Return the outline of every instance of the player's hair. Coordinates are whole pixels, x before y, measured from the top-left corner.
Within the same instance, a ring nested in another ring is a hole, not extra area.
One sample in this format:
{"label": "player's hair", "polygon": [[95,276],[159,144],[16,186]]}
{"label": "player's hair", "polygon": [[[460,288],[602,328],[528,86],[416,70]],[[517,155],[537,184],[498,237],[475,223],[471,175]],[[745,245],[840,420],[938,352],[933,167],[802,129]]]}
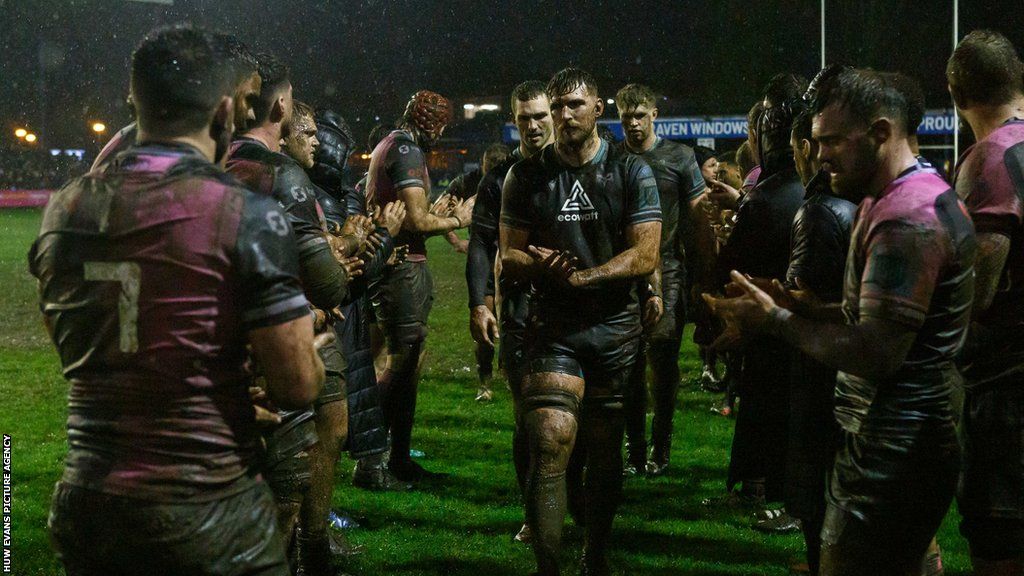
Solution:
{"label": "player's hair", "polygon": [[855,118],[867,126],[882,116],[887,117],[894,121],[899,128],[907,133],[907,102],[902,93],[890,82],[886,82],[882,74],[871,70],[849,68],[839,73],[820,86],[811,108],[814,113],[819,113],[831,104],[836,104],[852,114]]}
{"label": "player's hair", "polygon": [[728,151],[720,154],[717,157],[720,163],[736,164],[736,151]]}
{"label": "player's hair", "polygon": [[262,82],[260,94],[256,107],[254,108],[255,120],[254,124],[261,124],[269,117],[274,103],[280,97],[280,92],[290,84],[290,68],[271,53],[262,53],[257,56],[259,74]]}
{"label": "player's hair", "polygon": [[599,97],[599,90],[593,76],[588,72],[578,68],[571,67],[567,67],[557,73],[551,78],[546,87],[546,91],[550,99],[575,91],[575,89],[584,88],[585,92],[590,95],[595,97]]}
{"label": "player's hair", "polygon": [[482,161],[490,163],[492,165],[496,165],[505,160],[509,153],[508,147],[503,144],[495,143],[486,148],[482,157]]}
{"label": "player's hair", "polygon": [[761,93],[763,100],[767,101],[769,106],[773,106],[802,97],[807,88],[808,82],[803,76],[792,73],[779,73],[772,77],[765,86]]}
{"label": "player's hair", "polygon": [[376,147],[389,133],[395,129],[394,125],[390,123],[381,123],[374,126],[369,133],[367,141],[368,149],[372,152]]}
{"label": "player's hair", "polygon": [[547,96],[546,87],[542,82],[535,80],[529,80],[521,83],[513,89],[510,100],[510,112],[514,114],[517,102],[525,102],[541,96]]}
{"label": "player's hair", "polygon": [[211,121],[212,111],[224,96],[231,96],[237,84],[236,78],[238,62],[230,53],[226,37],[189,24],[179,24],[155,29],[145,36],[133,53],[131,65],[131,97],[140,126],[145,131],[166,136],[178,136],[200,130]]}
{"label": "player's hair", "polygon": [[883,80],[891,84],[895,89],[901,93],[906,101],[907,107],[906,113],[908,130],[911,134],[915,133],[923,120],[925,109],[925,100],[923,92],[918,82],[912,77],[899,73],[881,73]]}
{"label": "player's hair", "polygon": [[297,100],[293,100],[293,117],[315,118],[315,109],[310,105],[304,102]]}
{"label": "player's hair", "polygon": [[252,73],[258,71],[258,63],[255,56],[243,42],[235,36],[228,34],[217,34],[224,43],[227,51],[236,63],[237,74],[236,83],[240,83],[250,77]]}
{"label": "player's hair", "polygon": [[719,158],[715,150],[701,145],[696,145],[693,149],[697,163],[699,168],[703,168],[704,164],[709,160],[713,158]]}
{"label": "player's hair", "polygon": [[793,118],[791,130],[792,135],[799,140],[806,140],[810,141],[812,138],[812,122],[814,114],[810,108],[805,108]]}
{"label": "player's hair", "polygon": [[615,100],[618,109],[623,111],[633,109],[639,106],[645,106],[651,108],[656,107],[657,101],[657,97],[653,90],[646,85],[635,83],[630,83],[623,87],[616,93]]}
{"label": "player's hair", "polygon": [[962,105],[970,102],[991,105],[1004,104],[1024,92],[1023,65],[1016,50],[1010,41],[1000,33],[989,30],[974,30],[961,40],[949,58],[946,69],[946,77],[955,100]]}
{"label": "player's hair", "polygon": [[748,142],[744,141],[736,151],[736,162],[739,167],[741,172],[744,176],[752,170],[756,165],[756,161]]}

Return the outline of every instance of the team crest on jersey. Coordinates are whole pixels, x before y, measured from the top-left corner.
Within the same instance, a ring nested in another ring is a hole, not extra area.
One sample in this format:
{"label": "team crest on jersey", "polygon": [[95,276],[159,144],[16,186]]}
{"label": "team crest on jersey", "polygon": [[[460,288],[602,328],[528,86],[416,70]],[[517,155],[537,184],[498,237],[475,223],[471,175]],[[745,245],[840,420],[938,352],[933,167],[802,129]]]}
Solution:
{"label": "team crest on jersey", "polygon": [[398,149],[399,153],[404,155],[409,153],[410,149],[408,145],[404,144],[400,145]]}
{"label": "team crest on jersey", "polygon": [[569,196],[563,204],[561,212],[558,217],[558,221],[574,222],[595,220],[598,218],[598,214],[592,202],[580,182],[576,180],[570,192]]}

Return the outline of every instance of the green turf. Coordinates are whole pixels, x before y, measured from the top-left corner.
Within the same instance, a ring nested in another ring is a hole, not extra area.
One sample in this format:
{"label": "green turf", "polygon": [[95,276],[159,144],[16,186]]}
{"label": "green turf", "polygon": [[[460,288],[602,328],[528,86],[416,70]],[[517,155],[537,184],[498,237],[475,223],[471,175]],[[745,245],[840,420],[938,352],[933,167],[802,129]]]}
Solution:
{"label": "green turf", "polygon": [[[342,460],[334,500],[336,507],[368,520],[366,528],[348,532],[351,540],[366,549],[347,566],[356,575],[418,575],[437,574],[470,576],[527,574],[533,565],[529,549],[510,540],[522,519],[510,461],[511,409],[508,394],[499,383],[495,402],[484,405],[474,403],[475,377],[465,301],[464,260],[438,238],[430,243],[436,295],[413,444],[428,454],[421,462],[430,469],[451,472],[448,483],[406,494],[380,494],[354,490],[348,482],[352,461]],[[802,554],[799,536],[766,536],[749,529],[750,519],[742,515],[703,510],[701,499],[722,493],[733,422],[707,411],[714,397],[687,386],[681,394],[671,468],[667,476],[653,480],[627,480],[624,502],[615,526],[613,564],[626,574],[654,575],[687,574],[787,574],[786,563]],[[66,386],[59,373],[57,359],[39,324],[34,285],[26,270],[25,254],[39,226],[39,211],[0,211],[0,284],[5,292],[0,317],[0,430],[13,436],[14,499],[12,560],[15,574],[61,574],[46,539],[45,524],[50,492],[59,475],[65,447],[64,430]],[[957,534],[953,511],[939,534],[948,574],[965,574],[968,567],[965,543]],[[565,537],[566,560],[578,559],[581,533],[569,523]],[[685,375],[693,375],[698,364],[692,346],[686,346],[680,359]]]}

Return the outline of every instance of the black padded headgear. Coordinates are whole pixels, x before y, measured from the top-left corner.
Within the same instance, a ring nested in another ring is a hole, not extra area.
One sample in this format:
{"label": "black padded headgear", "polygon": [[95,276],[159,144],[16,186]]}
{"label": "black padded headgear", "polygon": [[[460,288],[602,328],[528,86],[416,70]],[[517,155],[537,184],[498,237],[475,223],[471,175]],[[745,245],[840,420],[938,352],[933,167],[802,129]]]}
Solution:
{"label": "black padded headgear", "polygon": [[348,158],[354,147],[355,141],[350,128],[341,115],[333,111],[323,109],[316,112],[315,120],[319,145],[314,154],[314,165],[310,172],[311,180],[336,198],[341,192],[344,172]]}

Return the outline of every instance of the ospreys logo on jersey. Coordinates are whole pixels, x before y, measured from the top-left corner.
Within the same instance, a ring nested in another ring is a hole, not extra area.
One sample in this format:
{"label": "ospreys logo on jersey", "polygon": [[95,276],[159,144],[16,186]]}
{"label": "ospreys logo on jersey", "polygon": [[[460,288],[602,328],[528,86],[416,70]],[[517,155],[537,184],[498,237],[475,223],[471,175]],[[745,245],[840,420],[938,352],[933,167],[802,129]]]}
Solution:
{"label": "ospreys logo on jersey", "polygon": [[589,221],[598,219],[598,213],[593,204],[584,190],[580,182],[576,180],[572,188],[569,196],[564,203],[561,209],[561,213],[557,218],[558,221],[567,222],[572,222]]}

